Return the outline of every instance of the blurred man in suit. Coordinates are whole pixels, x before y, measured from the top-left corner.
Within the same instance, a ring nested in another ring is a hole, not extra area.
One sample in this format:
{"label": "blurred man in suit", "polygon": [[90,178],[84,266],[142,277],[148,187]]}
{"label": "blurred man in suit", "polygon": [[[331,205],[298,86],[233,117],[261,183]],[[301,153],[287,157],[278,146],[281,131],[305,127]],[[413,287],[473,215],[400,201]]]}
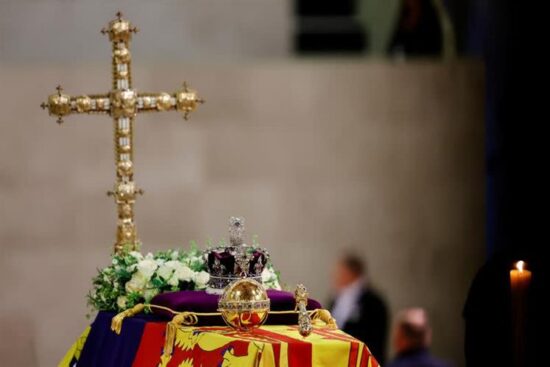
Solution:
{"label": "blurred man in suit", "polygon": [[398,316],[393,336],[393,343],[396,353],[396,358],[386,367],[449,367],[446,363],[431,356],[429,349],[431,342],[432,333],[428,321],[426,312],[420,308],[414,308],[401,311]]}
{"label": "blurred man in suit", "polygon": [[365,266],[359,257],[352,255],[345,255],[336,263],[333,280],[334,284],[335,297],[332,303],[331,311],[339,326],[345,332],[366,343],[369,348],[379,363],[384,363],[387,331],[387,309],[385,303],[379,295],[368,286]]}

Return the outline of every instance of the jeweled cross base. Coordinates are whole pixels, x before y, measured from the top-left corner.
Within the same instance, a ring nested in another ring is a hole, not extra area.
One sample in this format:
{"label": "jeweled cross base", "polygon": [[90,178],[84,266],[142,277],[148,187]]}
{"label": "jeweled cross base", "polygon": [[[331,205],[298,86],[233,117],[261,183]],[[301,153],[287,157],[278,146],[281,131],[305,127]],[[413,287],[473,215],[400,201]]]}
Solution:
{"label": "jeweled cross base", "polygon": [[137,195],[144,193],[136,187],[133,177],[133,127],[134,119],[139,112],[156,112],[174,110],[182,112],[187,121],[188,114],[194,110],[198,103],[203,103],[195,91],[188,89],[184,81],[183,88],[172,94],[164,93],[147,93],[139,92],[132,88],[130,42],[132,35],[138,31],[129,21],[122,18],[120,11],[116,19],[110,22],[107,28],[102,29],[102,34],[108,34],[112,45],[112,53],[113,83],[112,90],[105,94],[101,94],[74,96],[63,94],[61,86],[57,86],[57,93],[50,95],[47,102],[42,104],[42,108],[48,109],[50,115],[56,116],[58,124],[63,122],[63,116],[76,113],[99,114],[108,114],[113,118],[114,126],[114,138],[116,173],[116,179],[113,191],[107,194],[114,197],[118,212],[116,240],[114,247],[115,254],[125,250],[132,250],[136,248],[139,242],[134,219],[134,205]]}

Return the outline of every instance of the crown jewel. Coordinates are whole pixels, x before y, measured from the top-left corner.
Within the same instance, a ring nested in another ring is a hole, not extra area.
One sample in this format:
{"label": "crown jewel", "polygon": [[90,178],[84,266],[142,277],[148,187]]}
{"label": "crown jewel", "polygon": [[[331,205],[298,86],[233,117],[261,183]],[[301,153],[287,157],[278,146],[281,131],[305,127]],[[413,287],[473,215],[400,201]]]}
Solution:
{"label": "crown jewel", "polygon": [[233,281],[247,277],[262,283],[262,279],[261,275],[269,258],[269,255],[266,250],[245,244],[244,240],[245,224],[244,218],[238,217],[231,217],[229,221],[229,245],[224,245],[209,249],[205,251],[205,259],[210,276],[207,291],[209,293],[221,294],[224,288]]}

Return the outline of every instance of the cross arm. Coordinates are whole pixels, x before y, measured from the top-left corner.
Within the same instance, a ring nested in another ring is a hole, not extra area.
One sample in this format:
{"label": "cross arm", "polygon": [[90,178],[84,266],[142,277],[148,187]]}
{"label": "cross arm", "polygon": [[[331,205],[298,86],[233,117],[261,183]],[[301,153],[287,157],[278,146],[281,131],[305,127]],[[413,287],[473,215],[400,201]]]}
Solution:
{"label": "cross arm", "polygon": [[195,110],[198,104],[204,103],[204,100],[198,97],[197,92],[188,88],[187,84],[183,82],[183,87],[179,90],[171,94],[163,92],[157,93],[153,93],[143,92],[137,93],[136,107],[139,112],[154,112],[175,110],[183,113],[185,121],[187,120],[189,114]]}
{"label": "cross arm", "polygon": [[110,100],[109,95],[105,94],[84,95],[78,96],[71,96],[63,93],[63,89],[59,86],[57,88],[57,92],[48,97],[48,101],[41,104],[41,107],[48,110],[50,116],[57,116],[57,123],[63,123],[63,117],[70,114],[85,113],[95,113],[110,114]]}

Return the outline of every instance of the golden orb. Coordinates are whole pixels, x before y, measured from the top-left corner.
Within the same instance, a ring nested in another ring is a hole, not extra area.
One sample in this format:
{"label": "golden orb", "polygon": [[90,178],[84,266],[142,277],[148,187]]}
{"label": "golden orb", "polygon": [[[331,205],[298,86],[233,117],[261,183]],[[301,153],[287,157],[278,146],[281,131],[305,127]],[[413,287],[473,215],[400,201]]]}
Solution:
{"label": "golden orb", "polygon": [[227,325],[237,330],[244,331],[259,327],[266,321],[270,308],[270,302],[265,289],[260,283],[253,279],[249,278],[243,278],[228,285],[218,303],[218,309]]}

